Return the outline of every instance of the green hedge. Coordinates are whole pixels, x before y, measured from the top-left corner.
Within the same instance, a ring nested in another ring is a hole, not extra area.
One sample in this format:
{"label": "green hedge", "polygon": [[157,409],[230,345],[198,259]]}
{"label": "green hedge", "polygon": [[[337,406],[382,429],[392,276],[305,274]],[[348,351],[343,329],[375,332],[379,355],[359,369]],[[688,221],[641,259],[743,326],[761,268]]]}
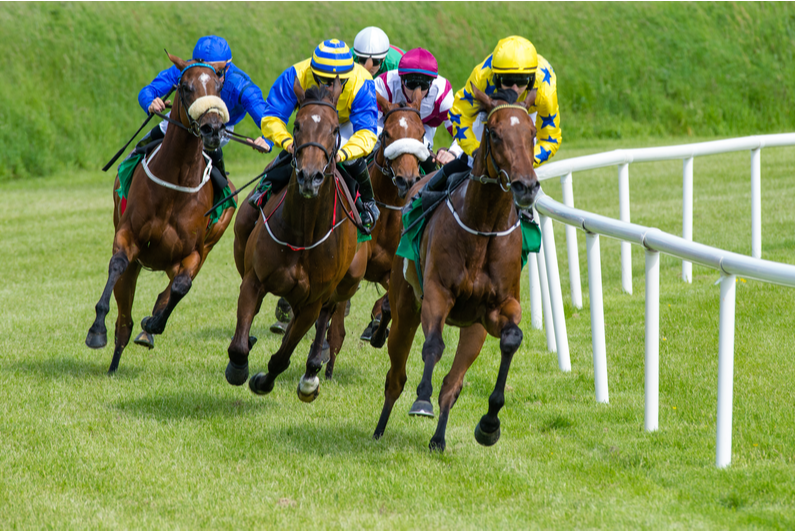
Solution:
{"label": "green hedge", "polygon": [[[1,3],[0,32],[3,41],[4,77],[0,92],[0,179],[50,174],[65,166],[98,169],[122,144],[146,116],[137,105],[137,91],[169,64],[162,49],[187,58],[197,38],[208,33],[227,37],[236,61],[265,91],[284,68],[309,56],[314,46],[324,38],[339,37],[350,43],[358,30],[367,25],[380,25],[401,48],[424,46],[436,54],[443,72],[458,90],[473,66],[491,52],[498,39],[514,33],[528,37],[557,70],[564,139],[699,135],[740,135],[788,131],[793,127],[795,8],[788,4],[613,4],[315,3],[195,4],[123,3]],[[237,147],[235,157],[257,156],[247,148]],[[255,134],[254,123],[246,117],[243,133]]]}

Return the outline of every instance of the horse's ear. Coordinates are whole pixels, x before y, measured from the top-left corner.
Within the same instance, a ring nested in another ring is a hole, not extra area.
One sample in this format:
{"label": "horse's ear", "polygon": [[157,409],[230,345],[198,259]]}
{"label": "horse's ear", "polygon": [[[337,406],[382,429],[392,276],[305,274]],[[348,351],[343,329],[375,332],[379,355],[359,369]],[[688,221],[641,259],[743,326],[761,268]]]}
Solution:
{"label": "horse's ear", "polygon": [[188,65],[188,62],[181,59],[169,53],[165,50],[168,56],[168,57],[177,68],[181,71]]}
{"label": "horse's ear", "polygon": [[343,90],[343,86],[340,80],[339,75],[337,75],[332,85],[332,101],[335,107]]}
{"label": "horse's ear", "polygon": [[302,105],[305,99],[305,91],[301,86],[298,77],[296,76],[293,87],[297,100],[299,106]]}
{"label": "horse's ear", "polygon": [[481,110],[487,113],[491,111],[495,106],[494,100],[480,90],[472,83],[470,84],[472,91],[475,98],[480,104]]}
{"label": "horse's ear", "polygon": [[421,110],[422,98],[422,91],[420,87],[417,87],[412,93],[412,100],[409,106],[417,110]]}
{"label": "horse's ear", "polygon": [[391,108],[392,104],[383,96],[380,93],[376,92],[377,103],[382,113],[386,114]]}
{"label": "horse's ear", "polygon": [[535,101],[537,96],[537,89],[532,89],[528,94],[525,100],[523,101],[522,106],[529,110],[529,108],[535,105]]}

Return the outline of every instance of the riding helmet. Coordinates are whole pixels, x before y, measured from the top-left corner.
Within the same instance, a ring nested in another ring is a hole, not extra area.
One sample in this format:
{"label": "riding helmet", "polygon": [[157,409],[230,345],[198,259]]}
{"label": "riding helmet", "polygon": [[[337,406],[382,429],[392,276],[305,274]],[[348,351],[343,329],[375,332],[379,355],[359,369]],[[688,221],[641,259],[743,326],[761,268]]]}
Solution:
{"label": "riding helmet", "polygon": [[311,61],[311,71],[318,76],[325,77],[336,77],[337,75],[342,79],[348,78],[352,75],[354,68],[353,58],[349,48],[344,42],[337,39],[330,39],[324,41],[317,46],[313,54]]}
{"label": "riding helmet", "polygon": [[381,59],[387,56],[390,45],[389,39],[385,32],[379,28],[370,26],[360,31],[355,38],[353,49],[358,58],[366,58]]}
{"label": "riding helmet", "polygon": [[230,62],[232,59],[232,52],[226,40],[220,37],[211,35],[200,38],[197,42],[193,51],[193,59],[197,61],[210,62]]}
{"label": "riding helmet", "polygon": [[511,73],[522,74],[533,74],[536,72],[538,63],[537,53],[533,44],[525,38],[518,36],[511,36],[499,41],[492,55],[491,67],[493,74],[507,74]]}

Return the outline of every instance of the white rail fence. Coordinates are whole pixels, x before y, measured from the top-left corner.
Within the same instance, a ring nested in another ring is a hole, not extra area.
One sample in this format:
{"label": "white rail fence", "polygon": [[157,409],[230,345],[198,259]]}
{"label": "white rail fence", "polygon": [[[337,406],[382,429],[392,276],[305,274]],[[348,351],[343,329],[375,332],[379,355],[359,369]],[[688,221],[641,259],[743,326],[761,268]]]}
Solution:
{"label": "white rail fence", "polygon": [[[692,282],[692,262],[720,271],[721,275],[716,465],[721,469],[731,463],[732,406],[734,351],[735,285],[736,275],[795,288],[795,266],[761,260],[761,176],[760,153],[762,148],[795,145],[795,133],[757,136],[678,146],[614,151],[551,163],[537,170],[539,180],[561,177],[564,205],[542,193],[536,203],[543,237],[542,249],[530,263],[531,297],[531,324],[539,330],[545,321],[548,350],[558,353],[559,369],[570,372],[571,367],[552,219],[565,223],[572,305],[582,309],[582,299],[576,229],[584,230],[586,236],[595,390],[597,402],[609,403],[601,275],[600,234],[621,240],[622,288],[632,294],[631,244],[643,246],[646,259],[645,427],[648,432],[659,428],[659,252],[683,259],[682,278],[687,282]],[[751,150],[752,228],[752,257],[745,256],[692,242],[693,198],[693,157],[741,150]],[[629,164],[633,162],[650,162],[683,158],[683,233],[682,238],[629,222]],[[573,208],[572,172],[618,165],[620,221]]]}

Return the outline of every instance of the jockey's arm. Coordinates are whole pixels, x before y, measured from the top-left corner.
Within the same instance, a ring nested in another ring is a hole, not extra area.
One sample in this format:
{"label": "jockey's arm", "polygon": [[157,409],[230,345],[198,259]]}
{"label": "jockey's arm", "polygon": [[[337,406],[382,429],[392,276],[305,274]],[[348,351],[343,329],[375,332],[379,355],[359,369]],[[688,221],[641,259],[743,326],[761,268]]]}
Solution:
{"label": "jockey's arm", "polygon": [[473,85],[485,92],[488,81],[487,74],[491,69],[482,69],[479,64],[471,73],[464,87],[455,94],[454,101],[449,112],[449,118],[452,123],[453,136],[462,150],[470,157],[479,146],[481,141],[473,133],[473,126],[480,112],[479,103],[474,98]]}
{"label": "jockey's arm", "polygon": [[286,126],[297,104],[297,99],[294,92],[293,85],[296,75],[295,67],[290,67],[278,77],[271,88],[266,101],[264,113],[260,123],[263,136],[269,141],[286,150],[293,143],[293,139]]}
{"label": "jockey's arm", "polygon": [[375,85],[372,80],[367,79],[355,96],[351,107],[350,120],[353,127],[354,133],[340,149],[338,155],[340,163],[368,155],[373,149],[377,140],[376,131],[377,131],[378,115],[375,91]]}
{"label": "jockey's arm", "polygon": [[[240,93],[239,100],[243,105],[247,112],[258,127],[261,127],[262,120],[265,115],[266,109],[266,105],[262,95],[261,89],[255,84],[249,80],[242,88]],[[274,143],[263,137],[260,137],[254,140],[254,143],[270,151]]]}
{"label": "jockey's arm", "polygon": [[139,92],[138,99],[139,104],[145,112],[150,113],[149,108],[153,101],[166,95],[179,80],[180,75],[180,71],[174,64],[171,67],[160,72],[156,78]]}
{"label": "jockey's arm", "polygon": [[537,132],[534,156],[534,166],[538,167],[553,157],[559,148],[562,140],[562,135],[560,127],[560,113],[556,90],[556,78],[553,70],[543,58],[539,57],[538,84],[538,92],[536,102],[536,126]]}

